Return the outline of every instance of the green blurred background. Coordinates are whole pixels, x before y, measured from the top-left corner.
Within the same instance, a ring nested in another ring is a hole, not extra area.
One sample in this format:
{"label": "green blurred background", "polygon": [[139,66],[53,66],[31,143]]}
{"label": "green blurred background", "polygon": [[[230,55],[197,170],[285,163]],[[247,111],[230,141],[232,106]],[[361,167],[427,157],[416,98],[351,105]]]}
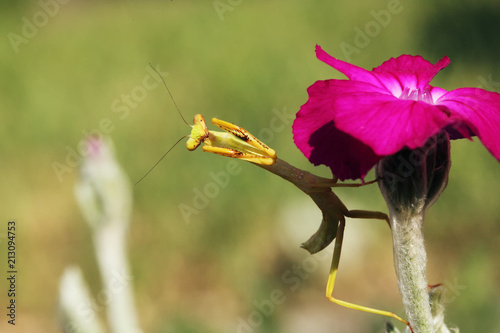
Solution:
{"label": "green blurred background", "polygon": [[[94,296],[101,288],[90,232],[76,204],[73,193],[77,167],[58,178],[53,169],[53,162],[65,163],[68,148],[76,150],[86,131],[97,129],[102,119],[109,118],[118,159],[133,182],[142,176],[177,139],[189,132],[163,87],[157,86],[128,106],[128,113],[114,111],[149,75],[148,62],[161,68],[177,103],[188,120],[197,112],[238,124],[265,140],[284,160],[322,176],[329,176],[328,168],[311,166],[293,144],[291,130],[293,115],[307,99],[306,88],[318,79],[343,78],[340,74],[315,58],[314,49],[316,42],[332,55],[369,69],[399,54],[420,54],[433,63],[447,54],[453,62],[432,83],[447,89],[468,86],[500,91],[499,49],[500,45],[500,5],[491,2],[375,1],[342,2],[312,1],[82,1],[74,0],[58,6],[44,23],[40,2],[2,1],[0,16],[0,58],[1,244],[0,309],[7,305],[5,270],[7,220],[18,221],[18,324],[12,328],[1,310],[0,332],[60,332],[57,303],[59,279],[65,267],[74,263],[81,267]],[[134,190],[133,218],[129,238],[129,250],[138,315],[143,332],[232,332],[278,288],[287,298],[253,332],[383,332],[384,318],[343,308],[328,302],[324,296],[331,251],[311,257],[299,247],[319,226],[320,214],[312,202],[289,184],[247,162],[240,162],[241,172],[186,223],[178,207],[183,204],[192,206],[195,193],[214,181],[209,174],[223,171],[230,160],[200,151],[187,152],[181,144]],[[447,322],[465,332],[500,332],[500,271],[497,257],[500,249],[500,178],[498,163],[477,140],[452,143],[452,166],[448,188],[426,217],[429,282],[447,285]],[[390,233],[384,222],[349,220],[335,297],[403,314],[393,269]],[[350,209],[386,210],[376,185],[360,189],[342,189],[336,191]],[[290,115],[280,118],[282,130],[264,133],[277,113]],[[40,27],[23,36],[24,20],[38,19]],[[367,40],[355,39],[366,28],[373,29]],[[350,55],[342,51],[347,44],[357,49]],[[12,32],[22,38],[20,44],[12,43]]]}

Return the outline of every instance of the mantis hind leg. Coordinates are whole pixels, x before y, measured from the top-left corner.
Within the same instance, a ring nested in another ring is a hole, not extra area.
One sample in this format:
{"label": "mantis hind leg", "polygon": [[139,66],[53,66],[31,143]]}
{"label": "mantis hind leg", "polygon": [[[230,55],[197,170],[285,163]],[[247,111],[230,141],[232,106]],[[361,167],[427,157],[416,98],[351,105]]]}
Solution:
{"label": "mantis hind leg", "polygon": [[[405,320],[393,313],[388,311],[380,310],[355,304],[337,299],[333,297],[333,291],[338,270],[344,233],[345,225],[345,220],[341,221],[337,230],[333,256],[327,284],[326,293],[327,299],[333,303],[352,309],[389,317],[393,318],[403,323],[409,327],[411,332],[413,331],[408,321]],[[346,216],[358,218],[367,218],[382,219],[389,222],[387,215],[381,212],[361,211],[349,211]]]}
{"label": "mantis hind leg", "polygon": [[354,210],[349,210],[345,215],[346,217],[362,219],[372,219],[385,220],[389,226],[390,228],[390,224],[389,217],[385,213],[374,211]]}
{"label": "mantis hind leg", "polygon": [[317,178],[322,180],[318,182],[317,182],[312,185],[312,187],[320,188],[331,187],[349,187],[354,188],[361,187],[372,184],[376,183],[380,179],[375,179],[371,181],[362,183],[336,183],[338,182],[338,178],[334,176],[332,177],[334,178],[330,179],[318,177]]}

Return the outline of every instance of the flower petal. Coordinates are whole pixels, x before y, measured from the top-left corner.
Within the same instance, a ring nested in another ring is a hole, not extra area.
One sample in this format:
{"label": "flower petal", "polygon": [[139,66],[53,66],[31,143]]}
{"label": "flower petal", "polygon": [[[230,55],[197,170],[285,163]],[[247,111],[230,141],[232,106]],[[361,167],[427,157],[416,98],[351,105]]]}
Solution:
{"label": "flower petal", "polygon": [[308,88],[309,97],[308,102],[302,106],[293,125],[294,140],[296,144],[309,160],[316,165],[324,164],[330,167],[335,175],[342,179],[363,177],[372,166],[384,156],[392,155],[404,148],[415,149],[423,147],[429,138],[443,131],[452,139],[469,138],[476,134],[492,154],[500,161],[500,140],[496,139],[500,131],[500,94],[474,88],[463,88],[449,92],[441,88],[430,86],[430,82],[436,74],[450,63],[449,57],[445,57],[433,64],[419,56],[403,55],[389,60],[370,71],[361,68],[332,57],[317,45],[316,52],[318,59],[333,67],[347,76],[350,80],[334,80],[318,81]]}
{"label": "flower petal", "polygon": [[386,61],[381,65],[369,71],[362,68],[337,59],[328,54],[318,45],[316,45],[316,52],[317,58],[341,72],[351,80],[369,83],[375,86],[382,87],[390,91],[392,95],[399,97],[405,88],[410,90],[419,89],[422,91],[427,87],[429,83],[436,74],[450,63],[449,57],[444,57],[434,65],[420,56],[402,55],[396,58],[392,58]]}
{"label": "flower petal", "polygon": [[452,112],[452,116],[464,121],[468,128],[477,135],[487,149],[500,161],[500,141],[499,137],[500,129],[500,94],[477,88],[461,88],[446,93],[437,100],[436,104],[444,106]]}
{"label": "flower petal", "polygon": [[331,168],[333,174],[343,181],[347,179],[363,179],[369,171],[382,157],[375,154],[369,146],[347,134],[337,129],[334,122],[332,121],[324,125],[310,136],[309,143],[313,148],[309,160],[315,165],[324,164]]}
{"label": "flower petal", "polygon": [[419,101],[398,99],[391,95],[381,93],[371,85],[361,82],[336,80],[334,94],[330,92],[333,102],[330,110],[337,128],[360,140],[371,147],[377,155],[391,155],[405,147],[412,149],[422,147],[428,138],[438,133],[446,126],[453,122],[447,113],[436,106]]}
{"label": "flower petal", "polygon": [[349,135],[337,129],[332,118],[332,95],[330,90],[335,88],[334,80],[329,80],[325,81],[318,81],[308,88],[309,98],[308,102],[302,106],[293,125],[293,131],[295,144],[310,161],[315,165],[323,164],[331,168],[333,174],[341,180],[363,178],[370,169],[380,160],[381,156],[377,156],[370,147]]}
{"label": "flower petal", "polygon": [[326,52],[318,45],[316,45],[316,54],[317,58],[347,76],[351,80],[360,81],[370,83],[376,86],[383,87],[385,86],[369,71],[360,67],[351,64],[340,60],[333,57]]}
{"label": "flower petal", "polygon": [[374,68],[373,72],[387,80],[395,79],[404,87],[412,90],[417,89],[424,90],[436,74],[441,70],[449,65],[450,59],[446,56],[441,59],[434,65],[420,56],[402,55],[396,58],[392,58],[386,61],[379,66]]}

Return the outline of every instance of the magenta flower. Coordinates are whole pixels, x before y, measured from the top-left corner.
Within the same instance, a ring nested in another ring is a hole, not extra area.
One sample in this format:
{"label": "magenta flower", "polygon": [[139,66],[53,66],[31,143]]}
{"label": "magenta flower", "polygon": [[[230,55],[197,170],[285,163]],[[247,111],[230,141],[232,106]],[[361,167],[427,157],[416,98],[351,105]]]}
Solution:
{"label": "magenta flower", "polygon": [[308,88],[309,99],[301,108],[293,125],[294,142],[297,146],[314,165],[324,164],[331,168],[333,174],[342,180],[362,178],[382,157],[394,154],[404,148],[416,149],[423,146],[429,138],[443,131],[447,132],[451,139],[466,138],[476,135],[496,159],[500,160],[500,94],[477,88],[462,88],[449,91],[429,85],[433,77],[450,63],[449,57],[444,57],[434,65],[419,56],[402,55],[397,58],[392,58],[373,70],[369,71],[334,58],[322,50],[320,46],[316,46],[316,54],[319,59],[347,76],[349,80],[339,80],[333,79],[316,82]]}

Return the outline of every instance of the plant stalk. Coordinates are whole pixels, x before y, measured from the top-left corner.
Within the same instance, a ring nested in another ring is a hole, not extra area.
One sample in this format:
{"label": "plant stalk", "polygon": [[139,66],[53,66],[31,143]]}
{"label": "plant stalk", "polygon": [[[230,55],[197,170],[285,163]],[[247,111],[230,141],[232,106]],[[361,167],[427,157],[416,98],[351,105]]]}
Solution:
{"label": "plant stalk", "polygon": [[402,295],[403,303],[410,323],[414,333],[433,333],[432,316],[426,274],[426,253],[424,244],[423,229],[424,213],[422,204],[422,209],[414,210],[408,210],[397,213],[391,212],[390,217],[393,241],[394,259],[399,288]]}

